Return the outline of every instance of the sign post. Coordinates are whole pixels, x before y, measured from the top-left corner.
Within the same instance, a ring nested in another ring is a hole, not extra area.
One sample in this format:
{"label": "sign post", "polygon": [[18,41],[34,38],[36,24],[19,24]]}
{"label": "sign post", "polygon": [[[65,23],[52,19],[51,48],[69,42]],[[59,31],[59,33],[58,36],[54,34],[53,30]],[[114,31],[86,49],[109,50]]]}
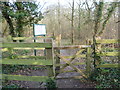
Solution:
{"label": "sign post", "polygon": [[[39,36],[46,36],[46,25],[44,24],[33,24],[33,32],[34,38],[34,42],[36,42],[36,37]],[[36,57],[36,50],[34,50],[34,54]]]}

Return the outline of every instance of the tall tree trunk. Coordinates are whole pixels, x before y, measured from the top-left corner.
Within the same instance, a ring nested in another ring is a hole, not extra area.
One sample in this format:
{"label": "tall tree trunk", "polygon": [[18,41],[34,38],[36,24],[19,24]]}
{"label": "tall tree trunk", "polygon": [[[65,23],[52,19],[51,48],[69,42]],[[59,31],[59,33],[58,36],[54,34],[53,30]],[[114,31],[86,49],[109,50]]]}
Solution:
{"label": "tall tree trunk", "polygon": [[98,2],[94,2],[95,6],[96,6],[95,9],[95,22],[94,26],[95,24],[94,28],[93,41],[93,46],[94,60],[94,67],[96,67],[96,61],[98,61],[97,58],[98,60],[97,56],[98,57],[96,53],[96,42],[97,34],[99,30],[100,22],[102,16],[103,6],[103,2],[99,2],[99,4],[96,3]]}
{"label": "tall tree trunk", "polygon": [[60,15],[60,1],[58,0],[58,28],[61,35],[61,28]]}
{"label": "tall tree trunk", "polygon": [[80,0],[79,0],[78,7],[78,15],[79,13],[78,21],[79,19],[78,23],[78,27],[79,35],[79,40],[80,38],[81,32],[80,34],[81,30],[81,22],[80,24],[81,18],[81,4]]}
{"label": "tall tree trunk", "polygon": [[74,0],[72,2],[72,13],[71,24],[72,36],[71,35],[72,39],[71,43],[74,44]]}
{"label": "tall tree trunk", "polygon": [[[23,37],[24,32],[23,27],[23,20],[22,22],[23,18],[24,17],[18,17],[17,22],[17,27],[18,37]],[[23,11],[24,9],[22,6],[22,2],[15,2],[15,4],[19,12],[19,13]],[[21,42],[23,42],[23,40],[18,40]]]}
{"label": "tall tree trunk", "polygon": [[[61,25],[60,14],[61,14],[60,11],[60,1],[58,0],[58,24],[59,36],[61,36]],[[60,46],[61,42],[60,44],[60,41],[58,45]]]}

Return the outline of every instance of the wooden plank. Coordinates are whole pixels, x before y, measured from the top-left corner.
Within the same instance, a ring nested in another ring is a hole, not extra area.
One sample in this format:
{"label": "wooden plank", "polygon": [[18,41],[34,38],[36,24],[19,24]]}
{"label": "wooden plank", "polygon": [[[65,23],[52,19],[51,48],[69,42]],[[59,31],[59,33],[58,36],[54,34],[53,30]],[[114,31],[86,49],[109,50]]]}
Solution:
{"label": "wooden plank", "polygon": [[[55,68],[56,66],[55,71],[57,71],[55,74],[56,77],[60,72],[60,66],[58,65],[57,67],[56,64],[60,64],[60,58],[58,57],[54,58],[56,59]],[[58,49],[55,51],[60,54],[60,50]]]}
{"label": "wooden plank", "polygon": [[[74,57],[74,55],[72,56],[61,56],[67,59],[70,59]],[[85,55],[78,55],[77,58],[81,58],[79,57],[84,58],[87,56]]]}
{"label": "wooden plank", "polygon": [[16,56],[16,58],[23,58],[36,59],[46,59],[46,57],[44,56]]}
{"label": "wooden plank", "polygon": [[41,50],[45,50],[45,48],[14,48],[12,49],[23,50],[21,49],[26,50],[24,49],[29,50],[34,49]]}
{"label": "wooden plank", "polygon": [[59,76],[55,78],[58,79],[83,79],[83,77],[81,76],[75,76],[71,77],[67,76],[61,76],[63,77]]}
{"label": "wooden plank", "polygon": [[28,47],[33,48],[37,47],[41,48],[45,47],[46,48],[52,48],[52,44],[50,43],[2,43],[2,47],[7,47],[11,48],[18,47]]}
{"label": "wooden plank", "polygon": [[54,47],[54,49],[72,49],[79,48],[83,49],[86,48],[91,47],[91,45],[74,45],[70,46],[64,46]]}
{"label": "wooden plank", "polygon": [[2,59],[2,61],[0,61],[0,64],[6,64],[19,65],[52,65],[53,64],[51,60],[42,60],[38,59],[38,60],[24,59]]}
{"label": "wooden plank", "polygon": [[[8,48],[2,48],[1,51],[4,52],[9,51]],[[1,45],[1,47],[2,47],[2,46]]]}
{"label": "wooden plank", "polygon": [[[83,62],[85,63],[78,62],[72,63],[74,65],[85,65],[87,63]],[[63,66],[67,64],[65,64],[57,64],[54,66]]]}
{"label": "wooden plank", "polygon": [[12,37],[13,40],[21,40],[34,39],[40,39],[51,38],[50,36],[46,36],[42,37],[44,36],[40,36],[38,37]]}
{"label": "wooden plank", "polygon": [[98,68],[120,68],[120,64],[103,64],[98,66],[96,67]]}
{"label": "wooden plank", "polygon": [[[13,58],[16,59],[46,59],[46,57],[44,56],[17,56],[17,55]],[[8,58],[1,58],[4,59],[11,59],[7,57]]]}
{"label": "wooden plank", "polygon": [[105,44],[112,43],[120,43],[120,39],[103,39],[99,40],[96,40],[96,43],[101,43],[102,44],[107,43]]}
{"label": "wooden plank", "polygon": [[12,37],[13,40],[21,40],[32,39],[34,37]]}
{"label": "wooden plank", "polygon": [[[32,76],[18,75],[12,75],[2,74],[2,78],[1,76],[0,79],[12,80],[25,81],[29,81],[42,82],[46,82],[46,80],[50,77],[46,76]],[[52,76],[51,78],[53,78]]]}
{"label": "wooden plank", "polygon": [[61,73],[67,73],[72,72],[76,72],[76,70],[66,70],[68,71],[64,70],[66,71],[55,71],[60,74]]}
{"label": "wooden plank", "polygon": [[[50,59],[50,63],[51,61],[53,64],[52,66],[48,66],[47,65],[48,75],[50,77],[55,76],[55,68],[53,66],[54,65],[54,59],[53,52],[53,48],[46,48],[45,51],[46,55],[45,53],[46,57],[46,59]],[[50,43],[52,43],[52,39],[45,39],[45,42]]]}
{"label": "wooden plank", "polygon": [[91,60],[92,49],[91,48],[87,48],[86,61],[86,70],[88,77],[90,75],[91,69],[91,62],[92,58]]}
{"label": "wooden plank", "polygon": [[113,52],[118,51],[120,50],[120,48],[114,48],[108,47],[110,48],[104,48],[103,46],[102,51],[115,51]]}
{"label": "wooden plank", "polygon": [[98,55],[103,56],[119,56],[120,52],[103,52],[101,53],[97,53]]}
{"label": "wooden plank", "polygon": [[60,46],[61,44],[61,34],[59,34],[59,35],[55,37],[55,41],[57,42],[55,42],[57,46]]}
{"label": "wooden plank", "polygon": [[[56,71],[56,72],[61,73],[67,73],[72,72],[76,72],[76,70],[66,70],[62,71],[58,71],[60,72]],[[81,70],[83,72],[86,70]]]}

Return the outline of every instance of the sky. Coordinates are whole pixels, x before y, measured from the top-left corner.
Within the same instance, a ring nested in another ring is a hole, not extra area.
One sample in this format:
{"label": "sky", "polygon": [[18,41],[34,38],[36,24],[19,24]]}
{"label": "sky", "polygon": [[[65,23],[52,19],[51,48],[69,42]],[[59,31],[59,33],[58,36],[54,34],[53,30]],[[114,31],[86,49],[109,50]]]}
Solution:
{"label": "sky", "polygon": [[[47,2],[48,5],[57,4],[58,0],[36,0],[39,2],[43,1],[41,2]],[[59,0],[62,5],[64,5],[69,4],[67,3],[72,1],[73,0]],[[114,1],[112,0],[104,0],[102,1],[109,2]],[[73,1],[78,2],[79,0],[75,0]],[[87,0],[80,0],[82,1],[86,1]],[[87,1],[92,1],[93,0],[89,0]],[[118,0],[113,0],[116,1]],[[99,0],[95,0],[97,1]]]}
{"label": "sky", "polygon": [[[38,3],[39,1],[41,5],[44,5],[43,12],[45,8],[51,5],[57,5],[58,4],[58,0],[37,0]],[[65,6],[69,6],[69,2],[72,2],[72,0],[59,0],[61,5]],[[102,0],[105,2],[118,1],[116,0]],[[89,4],[91,5],[93,0],[87,0]],[[79,2],[79,0],[74,0],[75,2],[76,5],[76,2]],[[81,0],[81,2],[86,1],[86,0]],[[45,1],[46,3],[44,6]],[[95,0],[98,1],[100,0]]]}
{"label": "sky", "polygon": [[[43,6],[44,6],[42,10],[43,13],[44,11],[48,6],[53,5],[58,5],[58,0],[34,0],[35,1],[40,2],[40,5]],[[60,5],[65,6],[69,6],[67,7],[71,6],[69,4],[71,1],[71,4],[73,0],[63,0],[59,0],[60,1]],[[107,2],[116,1],[120,1],[118,0],[104,0],[103,1]],[[89,5],[91,5],[93,0],[87,0]],[[77,3],[76,2],[79,2],[79,0],[74,0],[75,1],[75,5],[75,7]],[[11,1],[22,1],[20,0],[8,0]],[[32,0],[22,0],[25,1],[34,1]],[[82,2],[87,1],[85,0],[80,0]],[[95,0],[98,1],[100,0]],[[2,0],[4,1],[6,0]],[[45,3],[45,4],[44,5],[44,3]]]}

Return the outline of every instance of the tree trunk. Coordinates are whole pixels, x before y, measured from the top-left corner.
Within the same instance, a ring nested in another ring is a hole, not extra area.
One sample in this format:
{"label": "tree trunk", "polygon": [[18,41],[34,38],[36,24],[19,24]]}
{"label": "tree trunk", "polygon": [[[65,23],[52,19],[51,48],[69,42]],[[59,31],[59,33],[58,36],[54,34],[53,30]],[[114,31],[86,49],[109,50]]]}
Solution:
{"label": "tree trunk", "polygon": [[[59,35],[57,36],[61,36],[61,25],[60,14],[61,14],[60,11],[60,1],[58,0],[58,25]],[[60,42],[59,45],[60,47]]]}
{"label": "tree trunk", "polygon": [[71,35],[72,39],[71,43],[74,44],[74,0],[73,0],[72,5],[72,15],[71,24],[72,36]]}
{"label": "tree trunk", "polygon": [[[5,8],[4,9],[6,10],[2,10],[2,14],[3,16],[6,20],[9,25],[10,32],[8,33],[13,37],[15,37],[16,36],[14,30],[13,24],[12,21],[9,16],[7,12],[7,8],[5,7],[9,7],[9,4],[6,2],[3,3]],[[13,40],[13,42],[16,42],[16,40]]]}
{"label": "tree trunk", "polygon": [[[23,20],[22,22],[23,19],[24,18],[19,16],[17,20],[17,27],[18,37],[23,37],[24,36],[23,33],[24,35],[23,24]],[[19,12],[23,12],[21,11],[25,9],[23,8],[22,7],[22,3],[20,2],[15,2],[16,5]],[[23,40],[19,40],[19,42],[23,42]]]}

